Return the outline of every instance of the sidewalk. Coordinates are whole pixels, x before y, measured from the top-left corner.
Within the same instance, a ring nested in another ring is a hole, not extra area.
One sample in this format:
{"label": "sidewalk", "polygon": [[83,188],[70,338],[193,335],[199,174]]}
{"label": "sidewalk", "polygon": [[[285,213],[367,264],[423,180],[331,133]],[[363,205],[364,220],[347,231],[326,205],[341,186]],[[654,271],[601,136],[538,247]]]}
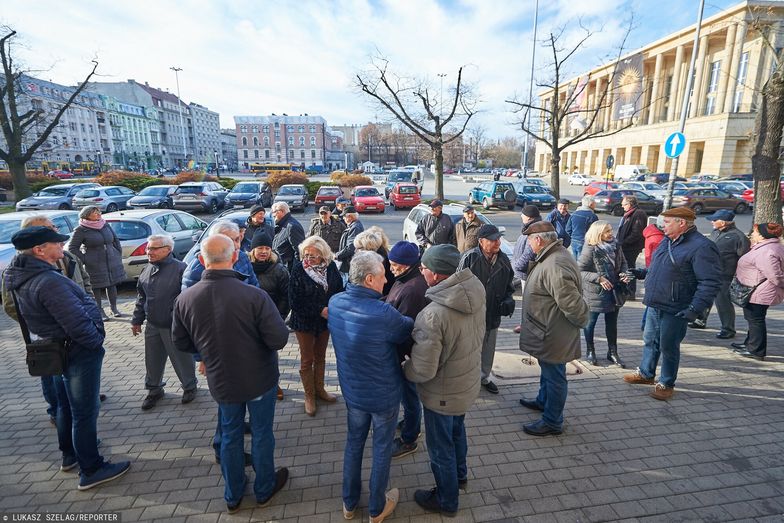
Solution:
{"label": "sidewalk", "polygon": [[[784,514],[784,307],[768,311],[769,355],[764,363],[736,357],[714,336],[717,319],[713,314],[705,331],[690,330],[683,345],[680,371],[674,399],[666,404],[647,397],[650,387],[628,385],[621,380],[622,370],[611,367],[584,367],[579,375],[571,377],[564,435],[540,439],[522,433],[521,426],[537,416],[518,404],[518,397],[535,395],[539,378],[507,373],[522,357],[512,330],[520,315],[504,320],[498,338],[500,370],[513,378],[499,384],[501,393],[495,397],[484,391],[466,418],[469,446],[469,481],[467,493],[461,493],[458,521],[762,521],[779,522]],[[20,329],[3,314],[0,318],[0,353],[6,363],[0,384],[0,512],[120,512],[122,521],[278,521],[311,523],[342,521],[340,492],[346,409],[342,404],[320,406],[316,418],[305,416],[298,372],[298,354],[294,337],[281,353],[282,384],[287,394],[275,411],[276,465],[290,467],[291,481],[267,509],[256,509],[247,494],[242,510],[232,517],[225,513],[223,483],[210,446],[217,411],[202,377],[196,402],[180,405],[181,390],[171,367],[166,367],[167,395],[151,412],[139,409],[144,394],[143,338],[131,336],[129,316],[108,322],[102,389],[109,396],[98,419],[102,453],[108,458],[132,460],[131,472],[114,482],[87,492],[76,491],[77,475],[58,471],[60,457],[54,428],[49,423],[38,380],[26,374]],[[401,488],[401,501],[391,522],[441,522],[440,516],[426,515],[413,501],[414,490],[434,486],[423,438],[418,453],[392,462],[391,486]],[[619,351],[631,369],[641,358],[641,302],[630,302],[620,314]],[[354,521],[367,521],[367,483],[370,460],[365,460],[363,495]],[[338,391],[334,357],[329,351],[327,381],[332,392]],[[604,354],[601,321],[597,331],[597,355]],[[131,293],[124,292],[121,310],[131,312]],[[740,314],[736,325],[744,333],[746,324]]]}

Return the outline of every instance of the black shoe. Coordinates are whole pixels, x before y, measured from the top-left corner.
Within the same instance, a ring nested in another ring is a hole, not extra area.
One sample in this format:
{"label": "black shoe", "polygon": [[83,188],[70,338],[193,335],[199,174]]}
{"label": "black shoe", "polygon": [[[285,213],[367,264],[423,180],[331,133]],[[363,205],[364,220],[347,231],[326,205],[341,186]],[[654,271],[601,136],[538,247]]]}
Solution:
{"label": "black shoe", "polygon": [[699,319],[697,319],[692,322],[688,322],[688,327],[698,329],[702,329],[706,328],[706,323]]}
{"label": "black shoe", "polygon": [[495,383],[489,381],[486,383],[482,383],[482,387],[484,387],[489,393],[494,394],[498,394],[499,392],[498,388]]}
{"label": "black shoe", "polygon": [[736,350],[735,353],[736,354],[740,356],[760,361],[764,361],[764,356],[760,356],[750,352],[746,350],[740,351]]}
{"label": "black shoe", "polygon": [[585,361],[591,365],[596,366],[598,366],[598,362],[595,353],[595,349],[591,348],[587,348],[586,352]]}
{"label": "black shoe", "polygon": [[262,508],[268,506],[274,496],[278,492],[284,487],[288,480],[289,476],[289,470],[285,467],[281,467],[275,471],[275,486],[272,493],[264,500],[257,500],[257,507]]}
{"label": "black shoe", "polygon": [[106,401],[107,397],[106,395],[101,393],[100,395],[99,393],[99,398],[100,402],[102,402]]}
{"label": "black shoe", "polygon": [[543,406],[539,405],[535,400],[527,400],[524,398],[520,398],[519,403],[523,406],[529,409],[539,411],[543,411]]}
{"label": "black shoe", "polygon": [[618,367],[625,369],[625,365],[618,355],[617,350],[615,351],[609,351],[607,355],[607,360],[611,362]]}
{"label": "black shoe", "polygon": [[188,390],[184,391],[182,396],[181,403],[183,404],[187,404],[191,402],[195,399],[197,393],[197,389],[190,389],[192,390]]}
{"label": "black shoe", "polygon": [[716,334],[716,338],[721,339],[731,339],[735,337],[735,333],[730,331],[721,330],[720,332]]}
{"label": "black shoe", "polygon": [[392,456],[393,459],[403,457],[412,454],[416,452],[418,448],[418,443],[415,441],[411,443],[407,443],[403,442],[402,438],[398,438],[400,437],[394,439],[393,443]]}
{"label": "black shoe", "polygon": [[466,479],[459,480],[461,479],[458,480],[458,488],[463,490],[467,490],[468,480]]}
{"label": "black shoe", "polygon": [[239,511],[240,509],[241,504],[241,501],[233,505],[229,505],[227,502],[227,513],[229,514],[233,514]]}
{"label": "black shoe", "polygon": [[[244,462],[245,467],[253,466],[252,465],[252,457],[250,453],[244,452]],[[215,462],[220,465],[221,463],[220,455],[216,453],[215,456]]]}
{"label": "black shoe", "polygon": [[741,351],[746,349],[746,343],[744,342],[742,343],[735,342],[731,343],[731,345],[734,349],[741,350]]}
{"label": "black shoe", "polygon": [[149,410],[153,408],[157,403],[164,395],[163,390],[159,393],[148,393],[148,394],[143,401],[141,407],[142,410]]}
{"label": "black shoe", "polygon": [[563,430],[554,428],[548,425],[541,420],[524,426],[523,427],[523,431],[530,435],[539,436],[558,435],[562,434]]}
{"label": "black shoe", "polygon": [[455,517],[457,513],[456,511],[446,511],[441,508],[437,496],[437,488],[433,488],[429,490],[416,490],[414,497],[417,504],[426,511],[439,513],[443,516],[450,517]]}

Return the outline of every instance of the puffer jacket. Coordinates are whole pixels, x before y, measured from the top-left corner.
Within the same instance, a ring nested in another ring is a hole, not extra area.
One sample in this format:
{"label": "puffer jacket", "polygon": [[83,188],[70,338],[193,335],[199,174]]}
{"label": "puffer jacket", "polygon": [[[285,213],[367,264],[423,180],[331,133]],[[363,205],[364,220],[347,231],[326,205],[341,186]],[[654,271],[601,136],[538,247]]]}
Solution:
{"label": "puffer jacket", "polygon": [[289,273],[285,266],[281,263],[276,253],[272,251],[270,259],[266,261],[251,261],[252,268],[259,282],[260,288],[269,294],[275,304],[283,319],[287,317],[290,311],[288,290],[289,288]]}
{"label": "puffer jacket", "polygon": [[654,224],[650,224],[643,230],[643,234],[645,241],[644,249],[645,263],[646,268],[650,266],[653,255],[664,237],[664,234],[662,230]]}
{"label": "puffer jacket", "polygon": [[146,319],[148,323],[163,329],[170,329],[172,324],[172,312],[175,300],[181,291],[181,281],[186,265],[169,254],[166,258],[157,263],[150,263],[143,270],[139,277],[137,284],[137,298],[131,324],[136,325],[142,325]]}
{"label": "puffer jacket", "polygon": [[479,395],[480,386],[481,349],[485,331],[485,304],[484,287],[470,270],[462,270],[429,289],[425,295],[431,302],[417,315],[412,336],[415,342],[411,352],[411,358],[404,365],[405,376],[409,381],[417,383],[417,391],[424,407],[443,415],[458,416],[465,414]]}
{"label": "puffer jacket", "polygon": [[529,272],[523,294],[522,317],[519,344],[520,349],[538,359],[553,364],[567,363],[581,356],[580,339],[581,329],[587,325],[589,318],[589,307],[583,297],[582,280],[578,266],[571,254],[566,250],[559,240],[544,248],[537,256]]}
{"label": "puffer jacket", "polygon": [[327,329],[327,320],[321,317],[321,312],[328,304],[331,297],[343,290],[343,281],[334,263],[330,263],[327,270],[328,289],[326,290],[309,276],[303,267],[301,262],[297,262],[290,275],[289,282],[289,301],[291,309],[290,326],[294,331],[311,333],[317,335]]}
{"label": "puffer jacket", "polygon": [[261,225],[256,225],[252,223],[249,216],[247,223],[247,227],[241,245],[241,249],[246,252],[251,251],[251,244],[253,237],[257,231],[262,230],[267,233],[267,234],[271,240],[275,237],[274,226],[271,221],[267,221],[266,216],[264,221]]}
{"label": "puffer jacket", "polygon": [[[66,249],[76,256],[86,267],[93,287],[99,289],[114,286],[124,281],[127,277],[122,262],[122,247],[112,228],[107,224],[99,230],[92,229],[81,225],[76,227]],[[82,252],[82,245],[86,251]]]}
{"label": "puffer jacket", "polygon": [[499,251],[495,263],[491,264],[478,246],[463,254],[457,270],[469,269],[479,280],[485,288],[486,302],[486,330],[491,330],[499,328],[502,316],[511,316],[514,312],[515,308],[513,279],[514,275],[509,259],[504,253]]}
{"label": "puffer jacket", "polygon": [[450,216],[442,212],[440,216],[437,217],[431,214],[427,214],[417,226],[416,233],[417,242],[422,249],[435,245],[444,244],[456,245],[454,224]]}
{"label": "puffer jacket", "polygon": [[[182,284],[181,289],[184,290],[194,285],[200,280],[205,268],[198,258],[198,250],[193,260],[189,263],[184,272],[182,278]],[[233,267],[234,271],[239,273],[245,277],[245,282],[251,285],[258,287],[259,283],[254,271],[247,253],[240,250],[238,253],[238,258]]]}
{"label": "puffer jacket", "polygon": [[784,302],[784,247],[778,238],[764,240],[752,246],[749,252],[739,259],[736,275],[740,283],[753,287],[765,279],[752,294],[749,301],[756,304],[774,306]]}
{"label": "puffer jacket", "polygon": [[299,245],[305,238],[304,230],[301,224],[289,212],[280,221],[275,224],[275,232],[272,244],[272,248],[280,255],[281,261],[290,272],[295,261],[299,260],[299,253],[298,249]]}
{"label": "puffer jacket", "polygon": [[348,284],[346,291],[335,295],[329,301],[328,325],[336,357],[338,377],[342,393],[348,406],[364,412],[385,412],[399,407],[402,381],[396,347],[409,337],[414,323],[412,319],[403,315],[390,305],[381,300],[381,294],[369,288]]}
{"label": "puffer jacket", "polygon": [[721,258],[722,266],[722,276],[724,280],[730,281],[735,274],[739,258],[749,252],[750,246],[749,238],[736,227],[734,223],[730,223],[724,230],[714,229],[711,233],[710,238],[717,246]]}
{"label": "puffer jacket", "polygon": [[333,253],[337,252],[340,248],[340,240],[343,232],[346,228],[345,222],[332,216],[326,225],[319,217],[312,219],[309,231],[309,236],[315,235],[321,237],[329,246]]}
{"label": "puffer jacket", "polygon": [[457,247],[460,253],[463,253],[477,246],[478,244],[478,233],[482,223],[476,216],[472,221],[467,223],[463,218],[455,225],[455,235]]}
{"label": "puffer jacket", "polygon": [[600,313],[613,312],[623,304],[613,290],[604,290],[599,282],[600,277],[607,278],[614,286],[620,283],[620,274],[628,270],[627,262],[620,247],[615,242],[615,254],[614,259],[611,263],[607,252],[594,245],[584,245],[578,264],[583,282],[583,295],[591,311]]}

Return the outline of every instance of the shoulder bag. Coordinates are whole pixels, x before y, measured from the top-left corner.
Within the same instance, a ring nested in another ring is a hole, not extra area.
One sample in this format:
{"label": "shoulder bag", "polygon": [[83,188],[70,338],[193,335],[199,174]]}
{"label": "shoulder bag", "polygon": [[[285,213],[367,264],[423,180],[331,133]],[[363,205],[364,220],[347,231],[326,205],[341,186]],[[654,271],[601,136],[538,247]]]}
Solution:
{"label": "shoulder bag", "polygon": [[64,374],[68,364],[68,352],[70,345],[70,339],[43,339],[32,341],[28,327],[19,309],[16,292],[12,291],[14,305],[26,345],[26,362],[30,376],[52,376]]}
{"label": "shoulder bag", "polygon": [[736,276],[733,279],[729,287],[729,296],[732,303],[744,308],[749,302],[752,294],[760,285],[766,281],[766,278],[759,282],[754,286],[750,286],[740,283]]}

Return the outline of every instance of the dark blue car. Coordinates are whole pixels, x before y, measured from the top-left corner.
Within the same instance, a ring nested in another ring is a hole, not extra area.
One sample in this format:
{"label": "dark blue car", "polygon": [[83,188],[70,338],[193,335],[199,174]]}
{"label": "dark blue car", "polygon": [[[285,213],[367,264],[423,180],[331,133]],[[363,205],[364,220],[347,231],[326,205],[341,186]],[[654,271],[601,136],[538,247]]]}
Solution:
{"label": "dark blue car", "polygon": [[556,200],[544,186],[529,184],[522,182],[517,182],[514,184],[516,192],[516,204],[522,207],[529,205],[533,205],[542,210],[550,210],[554,208],[556,204]]}

